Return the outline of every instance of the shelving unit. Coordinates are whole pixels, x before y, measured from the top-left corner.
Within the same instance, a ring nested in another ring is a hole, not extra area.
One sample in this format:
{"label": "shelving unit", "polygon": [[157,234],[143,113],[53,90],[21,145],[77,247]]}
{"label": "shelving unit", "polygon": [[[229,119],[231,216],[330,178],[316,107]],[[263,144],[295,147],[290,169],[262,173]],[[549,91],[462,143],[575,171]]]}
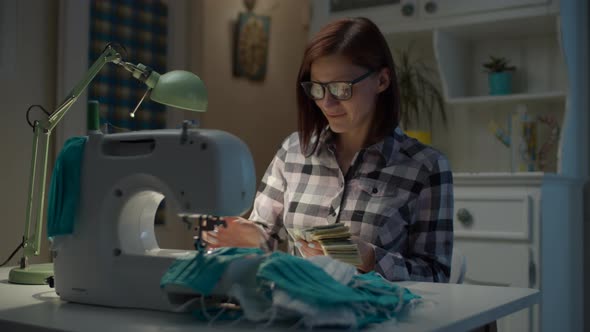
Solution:
{"label": "shelving unit", "polygon": [[[530,117],[552,116],[561,127],[564,115],[568,89],[565,66],[559,39],[559,16],[555,14],[500,20],[437,28],[433,32],[433,48],[439,71],[444,96],[448,106],[452,121],[451,127],[464,129],[460,131],[449,131],[440,126],[433,128],[433,140],[438,147],[449,155],[452,164],[458,172],[500,172],[511,171],[511,151],[494,138],[488,128],[490,122],[504,124],[519,107],[528,109]],[[487,77],[482,65],[491,55],[506,57],[517,68],[513,76],[513,94],[495,96],[489,95]],[[550,167],[543,169],[547,172],[558,172],[559,166],[557,143],[550,152]],[[550,138],[551,130],[538,123],[538,147]],[[477,154],[477,159],[463,157],[467,150],[476,153],[478,149],[487,153]]]}
{"label": "shelving unit", "polygon": [[445,101],[450,105],[468,105],[475,106],[479,105],[498,104],[525,103],[543,103],[548,102],[565,103],[567,95],[567,93],[563,91],[549,91],[551,92],[521,93],[498,96],[482,96],[466,97],[450,98]]}
{"label": "shelving unit", "polygon": [[567,91],[565,72],[565,66],[558,39],[557,22],[557,17],[552,15],[523,19],[516,19],[456,27],[435,29],[434,34],[434,48],[443,84],[443,91],[448,101],[456,98],[488,95],[487,90],[487,75],[483,72],[482,63],[489,59],[490,55],[507,57],[517,69],[514,75],[514,93],[552,93]]}

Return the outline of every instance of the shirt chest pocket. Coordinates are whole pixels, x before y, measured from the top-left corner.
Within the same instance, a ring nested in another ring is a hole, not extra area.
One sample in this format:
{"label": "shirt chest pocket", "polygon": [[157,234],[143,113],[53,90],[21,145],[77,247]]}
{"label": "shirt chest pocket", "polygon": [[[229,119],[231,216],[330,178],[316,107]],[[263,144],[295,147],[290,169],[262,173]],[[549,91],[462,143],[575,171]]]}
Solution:
{"label": "shirt chest pocket", "polygon": [[352,220],[355,221],[373,224],[380,227],[394,216],[400,213],[406,205],[408,198],[395,184],[371,179],[359,179],[353,186],[353,194],[356,198]]}
{"label": "shirt chest pocket", "polygon": [[391,197],[396,196],[398,191],[396,187],[385,182],[371,179],[362,179],[357,182],[358,189],[363,193],[369,197],[373,198],[384,197]]}

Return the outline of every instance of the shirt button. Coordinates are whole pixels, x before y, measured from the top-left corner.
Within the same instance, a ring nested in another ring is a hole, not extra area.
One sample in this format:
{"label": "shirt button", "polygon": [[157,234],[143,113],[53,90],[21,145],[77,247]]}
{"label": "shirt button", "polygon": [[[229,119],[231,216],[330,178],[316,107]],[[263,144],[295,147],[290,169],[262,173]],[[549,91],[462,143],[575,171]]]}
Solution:
{"label": "shirt button", "polygon": [[374,194],[377,194],[378,192],[378,190],[375,186],[372,190],[373,195]]}

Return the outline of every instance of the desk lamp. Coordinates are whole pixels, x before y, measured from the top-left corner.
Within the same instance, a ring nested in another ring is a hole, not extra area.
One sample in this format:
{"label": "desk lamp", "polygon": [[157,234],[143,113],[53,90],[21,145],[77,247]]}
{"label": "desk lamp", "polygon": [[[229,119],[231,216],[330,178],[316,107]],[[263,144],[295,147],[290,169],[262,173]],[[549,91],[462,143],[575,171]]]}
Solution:
{"label": "desk lamp", "polygon": [[[21,246],[23,247],[23,256],[20,261],[20,266],[12,269],[9,275],[9,282],[24,284],[45,284],[47,278],[53,275],[53,263],[29,265],[28,261],[30,257],[39,255],[43,221],[44,199],[46,188],[47,159],[49,143],[51,132],[106,63],[114,63],[131,72],[133,77],[144,83],[148,88],[130,116],[133,117],[139,106],[148,94],[153,101],[182,109],[201,112],[207,111],[207,94],[205,86],[199,77],[190,72],[177,70],[161,75],[142,64],[135,65],[124,61],[119,53],[109,44],[89,69],[84,77],[73,89],[65,99],[47,119],[34,122],[34,134],[25,225],[25,229]],[[42,161],[40,181],[40,190],[36,191],[37,169],[37,158],[42,155]],[[45,138],[44,144],[39,144],[41,137]],[[35,221],[35,228],[31,227],[32,221]],[[35,200],[35,194],[40,196]]]}

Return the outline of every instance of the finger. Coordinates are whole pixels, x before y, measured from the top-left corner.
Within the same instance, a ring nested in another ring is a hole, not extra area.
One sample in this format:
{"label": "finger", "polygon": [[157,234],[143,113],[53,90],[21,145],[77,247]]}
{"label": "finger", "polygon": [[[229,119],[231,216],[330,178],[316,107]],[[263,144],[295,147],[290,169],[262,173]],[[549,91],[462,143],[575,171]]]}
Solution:
{"label": "finger", "polygon": [[226,221],[228,226],[230,226],[233,224],[238,224],[236,225],[245,224],[251,224],[253,223],[249,220],[245,219],[241,217],[228,217],[224,218]]}
{"label": "finger", "polygon": [[252,221],[249,220],[242,217],[237,217],[234,219],[234,223],[235,222],[242,224],[252,224]]}
{"label": "finger", "polygon": [[205,234],[209,237],[213,239],[219,239],[220,235],[218,232],[214,231],[208,231],[203,233]]}
{"label": "finger", "polygon": [[309,246],[311,243],[302,242],[300,249],[304,254],[306,256],[312,256],[323,255],[323,250],[314,248]]}
{"label": "finger", "polygon": [[303,241],[296,241],[295,240],[294,245],[305,258],[307,256],[305,242]]}
{"label": "finger", "polygon": [[214,232],[204,232],[202,233],[203,239],[204,241],[209,244],[216,244],[220,241],[219,240]]}
{"label": "finger", "polygon": [[210,249],[215,249],[223,247],[219,245],[218,244],[208,243],[207,243],[207,248]]}
{"label": "finger", "polygon": [[215,231],[211,231],[207,232],[207,235],[211,241],[210,243],[211,243],[219,247],[226,247],[235,246],[235,240],[233,237],[231,232],[220,230],[216,232]]}
{"label": "finger", "polygon": [[310,255],[305,246],[300,246],[298,247],[299,251],[303,257],[309,257]]}

